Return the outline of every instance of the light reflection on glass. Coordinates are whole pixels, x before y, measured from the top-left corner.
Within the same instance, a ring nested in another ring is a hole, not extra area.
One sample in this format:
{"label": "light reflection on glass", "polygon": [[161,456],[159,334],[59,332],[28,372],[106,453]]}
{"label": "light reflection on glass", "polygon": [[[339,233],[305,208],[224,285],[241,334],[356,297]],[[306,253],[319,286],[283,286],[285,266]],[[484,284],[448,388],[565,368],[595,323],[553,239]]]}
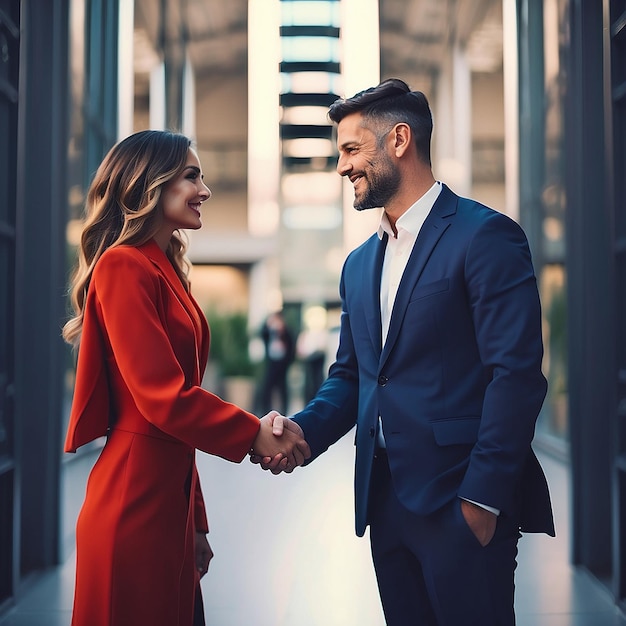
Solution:
{"label": "light reflection on glass", "polygon": [[296,2],[281,2],[281,14],[282,24],[287,26],[306,25],[327,25],[338,27],[340,24],[339,1],[298,1]]}
{"label": "light reflection on glass", "polygon": [[295,37],[282,37],[281,41],[282,57],[283,61],[292,62],[314,61],[325,62],[339,62],[339,42],[337,38],[325,37],[293,36]]}

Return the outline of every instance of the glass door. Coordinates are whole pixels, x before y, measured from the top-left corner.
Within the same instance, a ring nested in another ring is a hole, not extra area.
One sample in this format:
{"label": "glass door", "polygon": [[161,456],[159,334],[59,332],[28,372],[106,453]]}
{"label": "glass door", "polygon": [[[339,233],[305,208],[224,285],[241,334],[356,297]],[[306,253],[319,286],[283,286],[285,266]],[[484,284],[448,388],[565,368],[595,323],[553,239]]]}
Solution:
{"label": "glass door", "polygon": [[608,186],[610,204],[612,208],[614,265],[615,269],[615,296],[617,389],[615,425],[615,450],[613,502],[614,522],[613,529],[613,549],[614,593],[619,604],[626,607],[626,327],[624,321],[626,317],[626,175],[626,76],[626,0],[605,0],[605,19],[609,20],[605,25],[607,57],[610,64],[610,71],[606,75],[606,109],[605,113],[608,162],[613,161]]}
{"label": "glass door", "polygon": [[16,551],[14,539],[16,535],[15,450],[13,414],[14,368],[15,239],[16,195],[17,116],[19,52],[19,0],[0,0],[0,138],[0,240],[0,607],[14,595]]}

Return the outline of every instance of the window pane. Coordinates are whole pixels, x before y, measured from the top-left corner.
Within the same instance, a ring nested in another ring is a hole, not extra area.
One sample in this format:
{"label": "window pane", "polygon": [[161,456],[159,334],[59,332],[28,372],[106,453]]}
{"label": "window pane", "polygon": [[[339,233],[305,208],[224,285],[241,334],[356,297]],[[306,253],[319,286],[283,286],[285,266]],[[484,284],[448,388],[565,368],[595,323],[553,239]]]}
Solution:
{"label": "window pane", "polygon": [[291,62],[304,61],[339,62],[339,40],[335,38],[308,36],[281,37],[282,58],[284,61]]}
{"label": "window pane", "polygon": [[326,2],[318,1],[281,1],[282,24],[286,26],[299,25],[323,25],[338,27],[340,22],[339,9],[339,2],[333,1]]}
{"label": "window pane", "polygon": [[541,418],[538,423],[538,429],[541,433],[563,438],[567,436],[567,412],[568,400],[567,377],[567,327],[565,270],[563,264],[544,265],[539,276],[539,282],[544,318],[544,374],[548,380],[548,389],[547,396],[542,409]]}

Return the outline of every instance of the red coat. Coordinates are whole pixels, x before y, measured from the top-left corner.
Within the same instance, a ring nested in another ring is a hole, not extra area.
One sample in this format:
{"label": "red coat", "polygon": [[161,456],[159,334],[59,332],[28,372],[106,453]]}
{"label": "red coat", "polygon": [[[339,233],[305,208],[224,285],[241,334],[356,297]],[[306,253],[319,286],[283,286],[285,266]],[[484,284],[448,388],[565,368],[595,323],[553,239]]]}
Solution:
{"label": "red coat", "polygon": [[238,463],[245,457],[259,429],[259,419],[199,387],[208,356],[209,334],[205,316],[180,281],[167,257],[153,240],[139,248],[122,246],[107,250],[96,265],[88,291],[76,373],[76,385],[65,449],[68,453],[99,436],[108,435],[107,442],[89,477],[85,500],[77,524],[77,566],[73,626],[191,626],[197,580],[193,546],[195,530],[208,531],[207,522],[194,457],[196,448]]}

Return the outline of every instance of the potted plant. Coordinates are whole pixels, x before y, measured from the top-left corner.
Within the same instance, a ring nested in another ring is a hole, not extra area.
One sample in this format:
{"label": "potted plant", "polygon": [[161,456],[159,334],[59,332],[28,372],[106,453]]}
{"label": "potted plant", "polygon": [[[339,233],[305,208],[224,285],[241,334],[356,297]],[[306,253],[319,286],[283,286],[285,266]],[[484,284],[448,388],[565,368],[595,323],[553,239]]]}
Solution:
{"label": "potted plant", "polygon": [[218,392],[227,400],[236,404],[247,410],[252,410],[254,395],[254,387],[255,367],[250,358],[249,351],[248,321],[246,313],[238,312],[225,314],[212,311],[207,314],[211,336],[209,358],[209,362],[215,365],[220,388]]}

